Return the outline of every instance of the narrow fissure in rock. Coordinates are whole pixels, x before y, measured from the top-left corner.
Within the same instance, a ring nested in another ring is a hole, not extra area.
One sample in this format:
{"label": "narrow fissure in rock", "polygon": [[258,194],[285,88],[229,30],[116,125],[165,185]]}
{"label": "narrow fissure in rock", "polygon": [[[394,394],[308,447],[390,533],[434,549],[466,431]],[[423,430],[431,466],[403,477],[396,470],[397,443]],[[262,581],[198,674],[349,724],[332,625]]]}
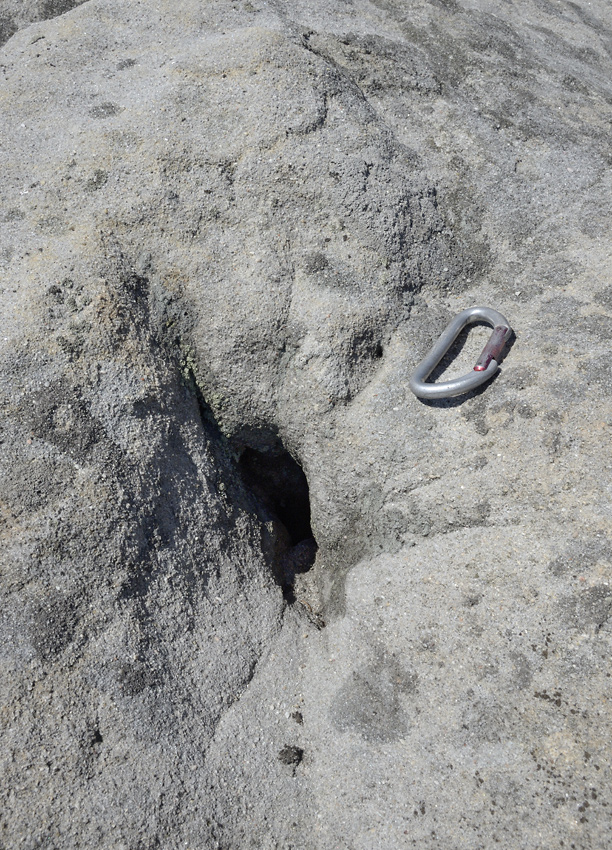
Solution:
{"label": "narrow fissure in rock", "polygon": [[294,585],[296,576],[307,572],[313,567],[318,547],[311,525],[310,499],[308,482],[302,467],[284,447],[277,435],[258,433],[254,438],[257,448],[243,443],[239,450],[229,445],[223,436],[211,408],[206,401],[190,366],[183,362],[182,371],[184,381],[196,397],[202,421],[211,430],[215,442],[226,459],[237,459],[236,468],[243,485],[250,495],[258,519],[267,524],[269,533],[266,548],[275,580],[282,589],[285,600],[290,603],[295,602]]}
{"label": "narrow fissure in rock", "polygon": [[313,566],[318,548],[311,526],[309,487],[304,471],[290,453],[283,449],[276,448],[268,452],[246,447],[239,457],[239,467],[243,481],[256,498],[264,513],[273,520],[276,530],[275,576],[281,587],[288,602],[294,602],[293,585],[297,574],[306,572]]}

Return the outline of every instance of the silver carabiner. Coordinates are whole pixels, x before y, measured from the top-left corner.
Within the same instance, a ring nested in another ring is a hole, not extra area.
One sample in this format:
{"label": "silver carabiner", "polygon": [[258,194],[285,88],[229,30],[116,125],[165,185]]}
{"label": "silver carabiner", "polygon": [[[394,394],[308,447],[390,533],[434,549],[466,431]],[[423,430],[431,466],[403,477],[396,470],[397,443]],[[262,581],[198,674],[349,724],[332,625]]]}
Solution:
{"label": "silver carabiner", "polygon": [[[453,397],[474,389],[490,379],[498,370],[498,358],[505,344],[512,332],[510,325],[503,315],[497,311],[487,307],[472,307],[458,314],[449,324],[431,350],[415,370],[409,382],[410,389],[418,398],[431,399]],[[465,326],[482,320],[493,326],[493,331],[474,367],[473,373],[442,383],[425,383],[426,379],[437,365]]]}

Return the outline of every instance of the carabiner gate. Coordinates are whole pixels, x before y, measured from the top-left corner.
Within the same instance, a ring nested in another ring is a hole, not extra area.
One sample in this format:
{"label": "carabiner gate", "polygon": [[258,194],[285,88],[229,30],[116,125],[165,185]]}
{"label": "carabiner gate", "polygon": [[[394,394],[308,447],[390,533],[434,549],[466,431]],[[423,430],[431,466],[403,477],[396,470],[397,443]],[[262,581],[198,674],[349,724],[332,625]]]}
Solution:
{"label": "carabiner gate", "polygon": [[[409,383],[410,390],[419,398],[432,399],[452,397],[462,394],[479,386],[491,378],[498,370],[498,359],[504,346],[512,332],[510,325],[503,315],[497,311],[487,307],[474,307],[463,311],[451,321],[431,350],[414,371]],[[440,384],[426,383],[426,379],[440,361],[465,326],[480,321],[487,322],[493,327],[493,331],[475,365],[472,373]]]}

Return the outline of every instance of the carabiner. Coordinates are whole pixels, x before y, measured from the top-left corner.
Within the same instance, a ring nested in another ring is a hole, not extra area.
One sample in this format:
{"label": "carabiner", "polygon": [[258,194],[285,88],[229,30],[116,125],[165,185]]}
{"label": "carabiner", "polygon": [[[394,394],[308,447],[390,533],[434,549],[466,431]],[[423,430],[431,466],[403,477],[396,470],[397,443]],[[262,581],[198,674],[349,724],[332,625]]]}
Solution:
{"label": "carabiner", "polygon": [[[488,307],[472,307],[458,314],[449,324],[433,347],[414,372],[409,382],[410,389],[418,398],[431,399],[452,397],[462,394],[479,386],[491,378],[499,368],[497,359],[512,332],[510,325],[502,314]],[[440,384],[426,383],[426,379],[444,356],[462,329],[467,325],[483,320],[495,328],[475,365],[472,373]]]}

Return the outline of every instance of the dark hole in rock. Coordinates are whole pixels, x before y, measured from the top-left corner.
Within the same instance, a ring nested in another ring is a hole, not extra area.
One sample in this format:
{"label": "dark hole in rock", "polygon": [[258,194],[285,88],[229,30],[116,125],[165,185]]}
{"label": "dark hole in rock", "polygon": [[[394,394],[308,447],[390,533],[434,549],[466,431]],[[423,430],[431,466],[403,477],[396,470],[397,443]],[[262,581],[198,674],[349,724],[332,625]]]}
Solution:
{"label": "dark hole in rock", "polygon": [[289,453],[282,448],[267,452],[248,447],[240,455],[239,466],[244,482],[255,496],[264,513],[275,522],[278,531],[277,536],[274,568],[276,579],[282,587],[287,601],[294,601],[293,586],[296,575],[308,571],[314,563],[318,546],[312,533],[309,491],[307,479],[301,467]]}
{"label": "dark hole in rock", "polygon": [[247,447],[241,455],[239,463],[244,480],[259,499],[283,524],[289,533],[291,544],[295,545],[312,536],[310,520],[310,507],[308,483],[303,470],[287,451],[277,454],[269,454]]}
{"label": "dark hole in rock", "polygon": [[[296,575],[307,572],[314,564],[318,547],[311,528],[310,496],[307,478],[301,466],[284,447],[276,432],[251,429],[235,436],[230,455],[237,459],[237,468],[243,483],[251,494],[255,504],[251,504],[259,519],[270,525],[264,544],[276,581],[281,586],[286,602],[295,602],[293,588]],[[213,412],[198,387],[192,371],[187,369],[184,374],[196,397],[202,422],[215,436],[214,444],[223,445],[224,440]]]}

